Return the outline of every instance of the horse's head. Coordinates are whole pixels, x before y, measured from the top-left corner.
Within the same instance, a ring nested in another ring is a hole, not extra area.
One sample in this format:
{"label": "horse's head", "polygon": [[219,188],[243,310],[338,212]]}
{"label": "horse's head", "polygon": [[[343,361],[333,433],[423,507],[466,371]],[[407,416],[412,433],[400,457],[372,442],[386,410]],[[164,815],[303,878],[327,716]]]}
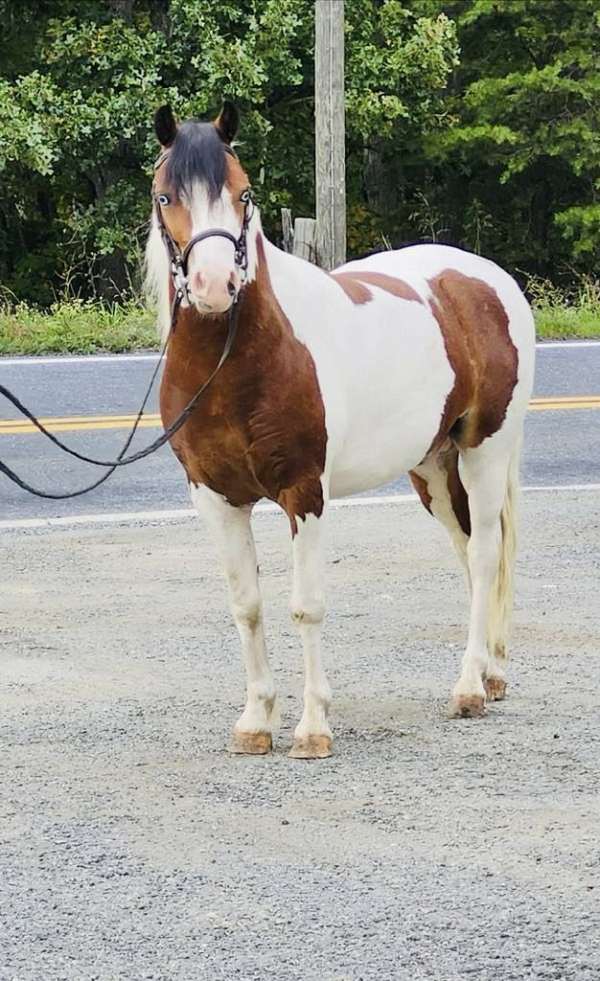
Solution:
{"label": "horse's head", "polygon": [[155,117],[155,128],[162,150],[156,167],[153,189],[156,219],[163,227],[164,246],[183,260],[189,298],[201,313],[213,314],[223,313],[229,309],[242,284],[244,253],[235,246],[245,239],[244,221],[249,215],[247,196],[249,181],[231,145],[238,128],[238,112],[231,103],[226,103],[214,123],[191,121],[178,125],[170,109],[166,106],[158,110]]}

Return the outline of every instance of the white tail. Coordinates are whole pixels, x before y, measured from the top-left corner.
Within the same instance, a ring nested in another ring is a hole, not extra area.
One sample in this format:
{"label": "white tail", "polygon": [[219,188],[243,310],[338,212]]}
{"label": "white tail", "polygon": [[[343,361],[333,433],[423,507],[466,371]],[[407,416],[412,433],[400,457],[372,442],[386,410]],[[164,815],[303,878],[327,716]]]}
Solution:
{"label": "white tail", "polygon": [[501,661],[508,659],[507,642],[513,607],[514,581],[514,570],[517,542],[517,530],[519,495],[519,468],[522,439],[519,439],[510,461],[504,502],[501,513],[501,537],[499,566],[490,597],[488,629],[488,644],[489,652]]}

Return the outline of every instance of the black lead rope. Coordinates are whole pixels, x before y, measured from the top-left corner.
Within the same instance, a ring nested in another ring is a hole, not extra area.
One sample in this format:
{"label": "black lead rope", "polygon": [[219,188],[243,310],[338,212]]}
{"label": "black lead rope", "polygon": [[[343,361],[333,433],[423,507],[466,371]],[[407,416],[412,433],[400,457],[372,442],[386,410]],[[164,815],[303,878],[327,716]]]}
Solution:
{"label": "black lead rope", "polygon": [[41,491],[29,484],[4,463],[0,460],[0,472],[22,489],[38,497],[55,500],[61,500],[80,496],[96,488],[106,481],[118,467],[125,466],[149,456],[168,442],[184,425],[196,407],[201,397],[214,379],[231,353],[238,327],[239,298],[235,299],[230,309],[227,338],[219,361],[209,376],[185,407],[175,421],[154,441],[146,447],[128,456],[126,454],[137,430],[160,367],[161,363],[174,329],[182,296],[177,292],[173,303],[170,328],[133,427],[122,450],[116,460],[102,461],[81,454],[69,447],[50,432],[44,426],[7,388],[0,384],[0,392],[21,412],[53,443],[69,455],[84,462],[109,469],[100,479],[85,487],[73,492],[57,494]]}
{"label": "black lead rope", "polygon": [[[192,248],[199,242],[211,237],[223,237],[230,241],[235,249],[235,261],[245,280],[248,266],[247,232],[254,209],[251,189],[247,188],[239,195],[244,208],[241,231],[238,239],[225,229],[214,228],[198,234],[191,239],[182,253],[178,250],[163,221],[160,204],[154,194],[155,212],[160,232],[167,249],[171,263],[171,274],[175,288],[175,293],[171,310],[170,327],[132,429],[118,457],[114,461],[99,460],[73,450],[47,429],[37,418],[9,389],[0,384],[0,393],[47,438],[62,451],[83,462],[108,469],[106,473],[96,481],[74,492],[56,494],[38,490],[24,480],[0,459],[0,472],[22,489],[38,497],[55,500],[62,500],[80,496],[100,486],[120,467],[128,465],[149,456],[168,442],[188,420],[203,394],[212,382],[229,356],[237,333],[240,293],[235,296],[229,312],[228,332],[221,356],[215,368],[174,422],[157,439],[142,450],[126,455],[139,426],[164,356],[176,325],[179,308],[184,298],[190,302],[187,280],[188,261]],[[156,170],[166,157],[163,153],[156,165]]]}

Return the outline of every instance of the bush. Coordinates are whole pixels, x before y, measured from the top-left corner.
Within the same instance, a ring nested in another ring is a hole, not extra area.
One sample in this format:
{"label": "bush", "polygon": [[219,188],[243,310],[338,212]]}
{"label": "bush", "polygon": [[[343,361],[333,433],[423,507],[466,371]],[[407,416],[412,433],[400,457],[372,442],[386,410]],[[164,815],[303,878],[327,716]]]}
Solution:
{"label": "bush", "polygon": [[123,304],[110,304],[73,299],[54,302],[49,311],[42,311],[25,303],[11,304],[6,302],[0,308],[0,354],[25,355],[74,353],[89,354],[100,352],[120,352],[157,347],[157,337],[154,313],[136,300]]}

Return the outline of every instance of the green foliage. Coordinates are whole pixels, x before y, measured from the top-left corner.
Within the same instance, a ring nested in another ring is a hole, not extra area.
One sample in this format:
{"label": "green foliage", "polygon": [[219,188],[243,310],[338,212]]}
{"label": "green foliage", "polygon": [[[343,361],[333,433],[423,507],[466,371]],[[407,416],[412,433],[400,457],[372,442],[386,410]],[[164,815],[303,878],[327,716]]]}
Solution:
{"label": "green foliage", "polygon": [[573,251],[575,256],[579,257],[588,254],[591,258],[597,254],[600,241],[600,203],[570,207],[557,214],[555,218],[556,224],[563,234],[564,238],[572,242]]}
{"label": "green foliage", "polygon": [[48,310],[43,312],[24,303],[0,306],[0,355],[28,355],[73,353],[88,354],[99,352],[119,352],[157,347],[155,314],[134,301],[120,305],[73,299],[53,303]]}
{"label": "green foliage", "polygon": [[450,70],[459,62],[454,26],[442,12],[437,18],[417,18],[398,0],[386,0],[381,5],[369,0],[355,0],[347,8],[346,45],[346,92],[347,124],[350,136],[359,137],[362,142],[405,139],[431,127],[433,114],[440,105],[440,96],[446,84]]}
{"label": "green foliage", "polygon": [[[0,305],[0,355],[89,354],[104,352],[115,353],[159,348],[155,326],[155,313],[134,300],[123,304],[111,304],[78,299],[62,299],[43,312],[24,303]],[[576,289],[565,293],[546,280],[530,279],[529,286],[531,291],[538,338],[555,339],[570,337],[600,338],[600,287],[592,280],[582,281]],[[384,243],[379,241],[377,245],[380,249]]]}
{"label": "green foliage", "polygon": [[589,275],[578,275],[569,287],[563,288],[547,280],[537,276],[529,276],[527,282],[527,291],[530,297],[535,315],[537,336],[546,339],[558,339],[572,337],[588,338],[600,336],[600,281]]}
{"label": "green foliage", "polygon": [[[214,115],[224,95],[237,101],[243,113],[242,157],[256,184],[267,230],[277,236],[280,206],[291,206],[297,214],[314,212],[313,0],[101,0],[21,0],[18,13],[10,0],[0,0],[4,34],[0,42],[0,167],[4,192],[0,205],[0,276],[22,299],[50,304],[64,281],[89,295],[116,296],[137,283],[147,215],[150,177],[156,146],[151,127],[156,106],[169,101],[181,117]],[[370,139],[408,137],[429,124],[457,55],[453,25],[444,17],[416,17],[397,0],[350,0],[348,6],[348,126],[351,140],[349,170],[355,204],[361,204],[361,170],[365,147]]]}
{"label": "green foliage", "polygon": [[[0,0],[0,281],[22,300],[48,307],[65,291],[108,301],[137,293],[149,205],[149,188],[156,149],[151,120],[156,107],[169,101],[180,117],[215,115],[224,96],[236,100],[242,112],[241,156],[255,184],[267,233],[277,239],[281,206],[303,215],[314,213],[314,0],[19,0]],[[508,267],[560,280],[593,269],[600,240],[600,13],[594,0],[346,0],[346,92],[348,147],[347,168],[350,254],[418,238],[452,241],[493,257]]]}
{"label": "green foliage", "polygon": [[472,243],[463,218],[475,197],[492,218],[482,242],[486,251],[509,265],[556,277],[570,276],[573,262],[582,270],[591,269],[590,260],[600,242],[597,199],[600,179],[600,14],[596,0],[582,0],[566,3],[561,0],[460,0],[443,5],[457,21],[462,60],[446,105],[455,122],[426,145],[424,154],[438,179],[438,194],[451,202],[445,210],[452,238]]}

